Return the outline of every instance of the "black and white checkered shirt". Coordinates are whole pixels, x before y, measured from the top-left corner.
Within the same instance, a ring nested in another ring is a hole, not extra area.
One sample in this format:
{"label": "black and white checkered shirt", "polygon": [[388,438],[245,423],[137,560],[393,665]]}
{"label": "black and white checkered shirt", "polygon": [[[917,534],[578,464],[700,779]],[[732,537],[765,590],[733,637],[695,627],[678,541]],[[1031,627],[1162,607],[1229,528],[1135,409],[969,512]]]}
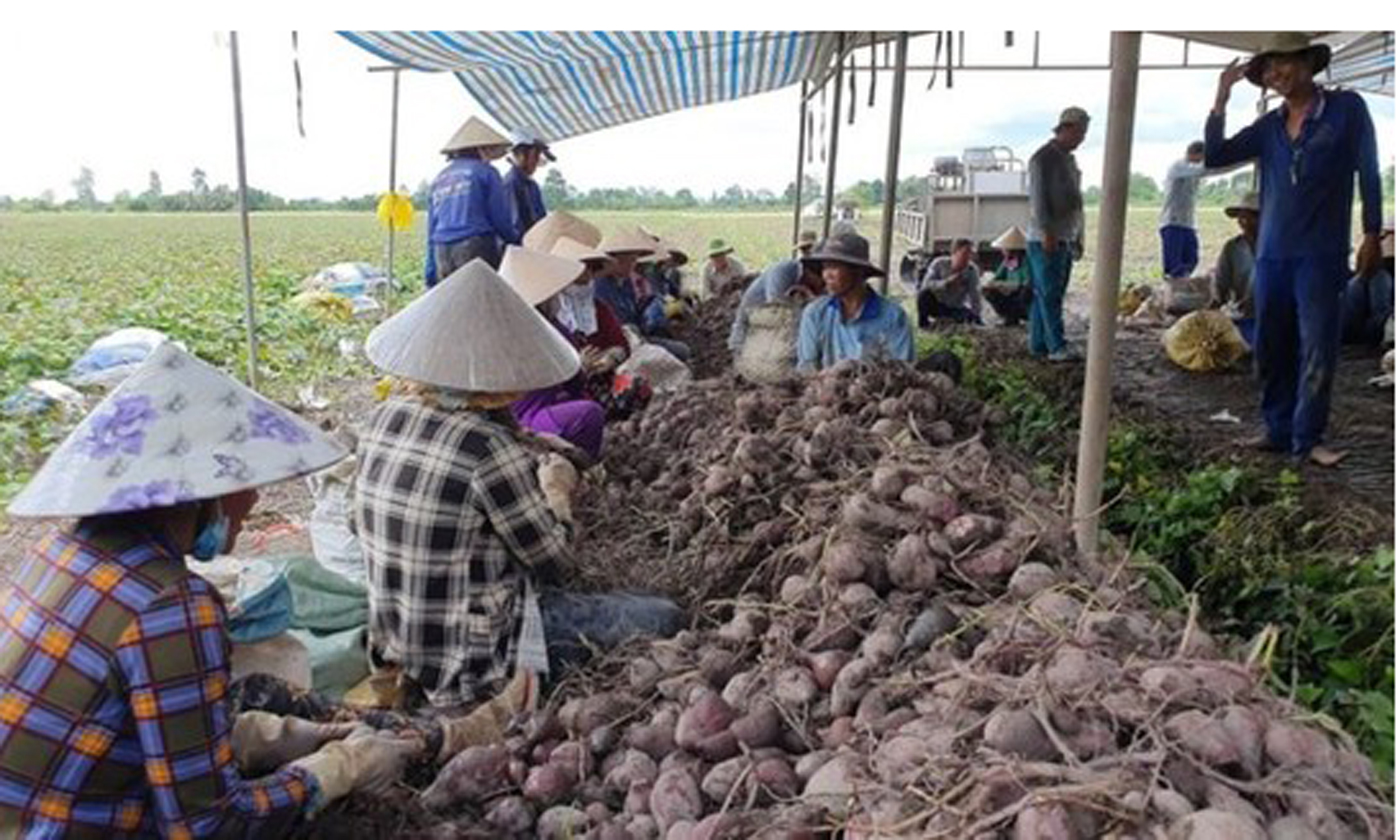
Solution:
{"label": "black and white checkered shirt", "polygon": [[528,567],[564,559],[569,530],[550,512],[536,478],[536,460],[503,425],[474,410],[447,411],[410,398],[394,398],[377,408],[362,439],[355,495],[356,526],[365,551],[369,577],[371,643],[384,660],[399,664],[423,689],[432,705],[441,706],[475,702],[489,697],[512,672],[524,607],[524,576]]}

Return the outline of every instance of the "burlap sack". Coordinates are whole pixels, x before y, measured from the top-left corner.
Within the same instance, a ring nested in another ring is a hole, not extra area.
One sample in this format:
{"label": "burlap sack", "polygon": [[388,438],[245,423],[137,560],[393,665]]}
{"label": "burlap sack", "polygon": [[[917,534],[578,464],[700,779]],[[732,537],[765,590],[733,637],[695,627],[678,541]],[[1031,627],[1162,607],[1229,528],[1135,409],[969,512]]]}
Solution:
{"label": "burlap sack", "polygon": [[1224,370],[1249,353],[1249,347],[1230,318],[1218,310],[1203,310],[1188,314],[1163,333],[1163,342],[1168,356],[1173,362],[1189,371],[1200,372]]}
{"label": "burlap sack", "polygon": [[785,301],[759,305],[748,312],[748,332],[735,360],[736,372],[753,383],[771,383],[793,374],[796,363],[798,333],[802,311],[802,303]]}

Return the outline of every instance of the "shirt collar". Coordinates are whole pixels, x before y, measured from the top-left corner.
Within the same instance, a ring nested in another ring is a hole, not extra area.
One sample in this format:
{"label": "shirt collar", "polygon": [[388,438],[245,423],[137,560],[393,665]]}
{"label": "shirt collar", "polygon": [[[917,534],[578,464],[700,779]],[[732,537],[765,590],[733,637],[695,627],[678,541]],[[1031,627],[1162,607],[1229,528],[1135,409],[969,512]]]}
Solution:
{"label": "shirt collar", "polygon": [[[867,321],[876,319],[880,311],[881,301],[880,295],[867,284],[866,288],[867,296],[860,312],[855,321]],[[840,297],[832,296],[829,300],[827,305],[836,311],[839,317],[845,318]]]}
{"label": "shirt collar", "polygon": [[[1309,122],[1321,117],[1325,109],[1327,99],[1323,86],[1314,84],[1314,95],[1305,110],[1304,121]],[[1288,104],[1286,100],[1278,107],[1281,114],[1286,120],[1288,112]]]}

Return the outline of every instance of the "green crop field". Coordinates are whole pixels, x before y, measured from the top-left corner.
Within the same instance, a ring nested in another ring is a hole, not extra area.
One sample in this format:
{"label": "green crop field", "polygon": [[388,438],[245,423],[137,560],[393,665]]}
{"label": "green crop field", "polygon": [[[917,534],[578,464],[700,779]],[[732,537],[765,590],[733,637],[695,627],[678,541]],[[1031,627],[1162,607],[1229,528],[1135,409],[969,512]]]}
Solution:
{"label": "green crop field", "polygon": [[[0,400],[34,378],[61,376],[92,341],[122,326],[144,326],[163,330],[204,358],[241,374],[246,365],[239,217],[232,214],[0,214]],[[383,263],[385,235],[372,214],[276,213],[254,215],[252,225],[263,388],[277,398],[290,399],[301,385],[332,377],[373,375],[366,362],[343,359],[338,349],[341,338],[362,340],[370,325],[328,323],[288,306],[303,277],[340,260]],[[687,269],[696,272],[706,243],[715,236],[727,239],[748,267],[754,270],[788,254],[793,220],[790,213],[638,212],[582,212],[606,232],[638,223],[698,256]],[[12,495],[67,426],[48,416],[21,420],[0,418],[0,502]],[[1132,209],[1123,275],[1127,282],[1151,280],[1157,263],[1156,208]],[[421,289],[423,215],[414,231],[398,237],[395,263],[399,275],[411,281],[399,304]],[[1218,209],[1200,211],[1204,263],[1231,233],[1234,226]],[[867,214],[859,225],[872,238],[878,237],[879,215]],[[1087,258],[1076,270],[1076,281],[1087,282],[1092,268]],[[1093,243],[1095,216],[1091,211],[1089,241]]]}

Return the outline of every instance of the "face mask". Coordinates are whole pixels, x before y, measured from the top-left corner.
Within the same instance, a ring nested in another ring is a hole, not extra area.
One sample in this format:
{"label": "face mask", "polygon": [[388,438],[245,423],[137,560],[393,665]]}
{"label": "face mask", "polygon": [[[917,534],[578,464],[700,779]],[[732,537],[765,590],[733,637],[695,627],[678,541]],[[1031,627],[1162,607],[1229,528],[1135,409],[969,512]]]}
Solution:
{"label": "face mask", "polygon": [[195,558],[202,561],[208,561],[213,559],[224,550],[229,535],[229,521],[219,506],[215,518],[201,529],[196,539],[190,554]]}

